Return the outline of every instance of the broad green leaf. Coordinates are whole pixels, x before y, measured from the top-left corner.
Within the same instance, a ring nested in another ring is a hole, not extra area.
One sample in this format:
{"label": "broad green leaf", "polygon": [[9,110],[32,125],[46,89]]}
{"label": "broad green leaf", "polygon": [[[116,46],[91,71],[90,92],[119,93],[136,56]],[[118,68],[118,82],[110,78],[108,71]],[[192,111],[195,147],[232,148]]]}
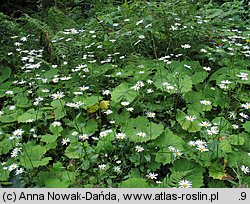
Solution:
{"label": "broad green leaf", "polygon": [[49,128],[49,129],[54,135],[58,136],[60,133],[61,131],[62,133],[63,129],[61,126],[57,126],[55,127],[51,124]]}
{"label": "broad green leaf", "polygon": [[231,131],[232,127],[232,125],[228,120],[223,117],[216,117],[218,118],[214,118],[212,121],[212,123],[216,124],[219,126],[218,130],[219,128],[221,133],[222,132]]}
{"label": "broad green leaf", "polygon": [[65,154],[67,157],[72,159],[73,158],[77,159],[79,158],[83,158],[86,153],[84,149],[84,146],[82,146],[86,144],[85,143],[77,142],[72,142],[67,148],[66,147]]}
{"label": "broad green leaf", "polygon": [[117,102],[126,101],[131,102],[136,98],[137,94],[137,92],[131,89],[131,88],[128,84],[124,83],[120,84],[120,85],[116,87],[114,91],[112,91],[111,95],[112,101]]}
{"label": "broad green leaf", "polygon": [[149,188],[150,186],[148,184],[146,179],[140,178],[132,178],[128,179],[122,182],[120,187],[123,188]]}
{"label": "broad green leaf", "polygon": [[5,138],[1,141],[0,142],[0,155],[7,154],[13,147],[12,143],[11,143],[9,138],[5,137],[7,138]]}
{"label": "broad green leaf", "polygon": [[97,105],[98,106],[93,112],[97,111],[99,108],[98,104],[101,99],[102,101],[102,97],[93,95],[91,96],[77,96],[72,100],[75,102],[76,102],[80,101],[84,103],[84,105],[82,106],[84,109],[88,109],[93,106]]}
{"label": "broad green leaf", "polygon": [[199,188],[203,186],[204,186],[203,176],[204,170],[200,165],[189,161],[185,159],[180,159],[182,160],[177,160],[174,162],[174,166],[170,168],[171,172],[174,173],[172,172],[184,171],[191,170],[191,172],[184,178],[192,182],[192,187],[195,188]]}
{"label": "broad green leaf", "polygon": [[178,149],[182,149],[184,144],[185,144],[184,140],[180,137],[175,134],[170,130],[169,129],[165,129],[163,133],[155,140],[153,142],[155,145],[163,147],[173,146],[177,148]]}
{"label": "broad green leaf", "polygon": [[[201,126],[199,126],[200,120],[198,119],[199,115],[200,114],[193,112],[195,113],[191,113],[194,111],[190,111],[190,115],[187,115],[183,112],[179,110],[177,110],[176,120],[179,122],[182,128],[183,129],[188,131],[189,132],[197,132],[201,130]],[[197,118],[192,121],[186,119],[186,116],[193,116],[191,117],[195,116]]]}
{"label": "broad green leaf", "polygon": [[250,166],[250,162],[248,152],[238,151],[240,152],[233,151],[227,154],[228,163],[228,166],[234,168],[238,167],[242,165]]}
{"label": "broad green leaf", "polygon": [[56,162],[58,163],[54,163],[52,169],[51,167],[50,171],[41,171],[38,173],[38,177],[42,180],[47,188],[65,188],[69,187],[70,183],[71,183],[75,180],[75,176],[74,172],[70,172],[66,170],[63,166],[61,162]]}
{"label": "broad green leaf", "polygon": [[101,152],[105,153],[114,151],[115,147],[114,146],[111,142],[112,141],[99,140],[96,147],[96,151],[100,153]]}
{"label": "broad green leaf", "polygon": [[29,120],[33,120],[36,121],[42,118],[42,112],[38,110],[30,109],[29,110],[25,112],[25,113],[18,117],[18,122],[21,123],[25,123]]}
{"label": "broad green leaf", "polygon": [[19,116],[23,114],[23,110],[19,109],[17,109],[12,112],[8,111],[10,112],[5,112],[4,110],[4,114],[1,116],[0,117],[0,121],[4,123],[11,123],[17,121]]}
{"label": "broad green leaf", "polygon": [[165,129],[164,133],[160,135],[157,139],[153,141],[156,146],[160,146],[161,148],[156,154],[156,161],[163,164],[164,165],[172,162],[176,159],[175,158],[173,154],[168,148],[170,146],[172,146],[177,149],[181,151],[183,150],[183,146],[185,142],[178,136],[168,129]]}
{"label": "broad green leaf", "polygon": [[25,94],[21,93],[17,94],[14,98],[13,96],[13,101],[15,101],[15,105],[18,107],[29,107],[31,106],[31,102]]}
{"label": "broad green leaf", "polygon": [[[154,85],[159,89],[163,91],[167,92],[171,94],[176,93],[186,93],[192,90],[192,81],[190,76],[178,73],[179,74],[168,72],[170,71],[164,70],[158,70],[156,74],[153,79],[154,81]],[[167,82],[167,86],[166,84]]]}
{"label": "broad green leaf", "polygon": [[197,71],[199,72],[195,72],[195,74],[191,76],[192,81],[193,85],[199,84],[200,83],[204,81],[208,75],[208,73],[204,71]]}
{"label": "broad green leaf", "polygon": [[54,111],[56,121],[57,120],[58,120],[65,117],[66,115],[66,110],[61,108],[56,108]]}
{"label": "broad green leaf", "polygon": [[230,143],[233,145],[243,145],[245,141],[244,137],[241,135],[231,135],[230,138]]}
{"label": "broad green leaf", "polygon": [[227,140],[222,140],[219,144],[219,150],[220,148],[223,152],[228,153],[232,152],[232,146],[231,146],[229,141]]}
{"label": "broad green leaf", "polygon": [[5,92],[8,90],[10,90],[10,85],[11,87],[12,83],[11,81],[8,81],[4,83],[0,83],[0,98],[6,96]]}
{"label": "broad green leaf", "polygon": [[51,80],[53,77],[54,79],[54,76],[58,74],[58,70],[56,69],[51,69],[47,71],[44,73],[44,78],[48,78],[46,79]]}
{"label": "broad green leaf", "polygon": [[10,180],[9,179],[9,175],[11,173],[7,170],[3,170],[3,167],[1,163],[0,166],[0,185],[1,187],[1,182],[6,181]]}
{"label": "broad green leaf", "polygon": [[59,135],[55,135],[45,134],[47,135],[43,135],[40,141],[45,142],[48,144],[51,143],[53,143],[57,140],[58,136]]}
{"label": "broad green leaf", "polygon": [[10,77],[11,73],[11,68],[2,66],[0,68],[0,83],[4,82],[4,81]]}
{"label": "broad green leaf", "polygon": [[250,121],[246,121],[243,126],[243,127],[245,130],[246,131],[250,133]]}
{"label": "broad green leaf", "polygon": [[156,156],[155,161],[162,164],[163,165],[169,164],[173,162],[175,159],[172,152],[169,151],[168,148],[164,148],[160,150],[156,153]]}
{"label": "broad green leaf", "polygon": [[59,109],[57,108],[62,109],[63,109],[65,105],[65,101],[62,99],[58,100],[60,99],[56,100],[54,100],[51,102],[51,106],[56,109]]}
{"label": "broad green leaf", "polygon": [[[136,118],[132,118],[127,121],[127,125],[122,127],[121,130],[122,132],[126,132],[125,133],[130,140],[136,142],[144,142],[155,139],[160,136],[164,129],[163,125],[161,123],[157,124],[152,122],[149,122],[147,118],[143,116],[140,116]],[[143,137],[136,135],[140,132],[146,133],[146,137]]]}
{"label": "broad green leaf", "polygon": [[45,157],[44,159],[44,154],[47,152],[46,148],[36,144],[33,142],[29,142],[25,144],[24,144],[22,148],[23,149],[26,151],[22,151],[21,155],[17,156],[20,158],[20,165],[21,165],[28,169],[32,169],[40,166],[44,166],[47,165],[52,158],[50,157]]}

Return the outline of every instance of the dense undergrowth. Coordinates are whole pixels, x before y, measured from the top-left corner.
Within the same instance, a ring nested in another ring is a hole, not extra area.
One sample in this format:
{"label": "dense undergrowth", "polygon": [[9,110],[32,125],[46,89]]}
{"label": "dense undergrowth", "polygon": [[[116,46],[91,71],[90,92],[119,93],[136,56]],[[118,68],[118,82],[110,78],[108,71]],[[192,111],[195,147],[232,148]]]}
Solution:
{"label": "dense undergrowth", "polygon": [[249,4],[245,1],[216,2],[200,1],[168,0],[170,1],[145,1],[111,2],[97,1],[87,7],[82,8],[84,1],[75,1],[76,7],[63,7],[64,3],[49,6],[43,9],[40,4],[37,12],[26,13],[22,12],[18,18],[0,13],[1,48],[0,55],[0,186],[5,187],[150,187],[162,188],[179,187],[183,188],[190,187],[229,188],[250,186],[250,156],[250,78],[249,63],[250,49]]}

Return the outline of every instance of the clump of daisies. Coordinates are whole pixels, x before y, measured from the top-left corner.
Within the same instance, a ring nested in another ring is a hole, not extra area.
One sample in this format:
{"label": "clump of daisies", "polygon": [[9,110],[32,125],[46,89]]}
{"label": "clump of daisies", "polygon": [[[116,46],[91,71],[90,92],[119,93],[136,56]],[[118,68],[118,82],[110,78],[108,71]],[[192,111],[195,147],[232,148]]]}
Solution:
{"label": "clump of daisies", "polygon": [[142,81],[138,81],[135,85],[130,88],[133,90],[138,91],[144,86],[144,82]]}
{"label": "clump of daisies", "polygon": [[189,140],[188,145],[192,147],[196,147],[197,150],[201,152],[206,152],[210,150],[207,148],[207,142],[205,142],[201,140],[197,140],[195,141],[190,141]]}

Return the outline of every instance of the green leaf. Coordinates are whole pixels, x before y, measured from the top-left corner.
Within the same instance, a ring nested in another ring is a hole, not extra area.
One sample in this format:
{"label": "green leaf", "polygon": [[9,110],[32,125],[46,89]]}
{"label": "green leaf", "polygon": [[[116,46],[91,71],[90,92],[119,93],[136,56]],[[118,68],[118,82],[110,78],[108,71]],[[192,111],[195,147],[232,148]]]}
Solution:
{"label": "green leaf", "polygon": [[54,127],[51,123],[49,130],[55,135],[58,136],[61,131],[62,133],[63,129],[61,126],[58,126]]}
{"label": "green leaf", "polygon": [[202,82],[207,78],[208,74],[207,72],[203,71],[197,71],[199,72],[194,72],[196,73],[192,76],[191,77],[193,85],[194,85],[198,84]]}
{"label": "green leaf", "polygon": [[64,117],[65,115],[66,117],[66,110],[61,108],[58,108],[54,110],[55,118],[57,120],[58,120]]}
{"label": "green leaf", "polygon": [[[138,116],[136,119],[132,118],[127,121],[127,126],[123,126],[121,129],[122,132],[126,132],[125,133],[130,140],[136,142],[144,142],[155,139],[160,136],[164,129],[163,125],[161,123],[157,124],[152,122],[149,122],[147,118],[143,116]],[[140,132],[142,132],[146,133],[146,137],[141,137],[136,134]]]}
{"label": "green leaf", "polygon": [[192,81],[191,77],[190,77],[186,75],[182,76],[179,78],[178,86],[180,90],[181,93],[186,93],[192,90]]}
{"label": "green leaf", "polygon": [[59,100],[54,100],[51,102],[51,106],[56,109],[59,108],[59,109],[63,109],[63,108],[65,105],[65,101],[61,99],[60,100],[58,99]]}
{"label": "green leaf", "polygon": [[213,9],[209,9],[205,11],[205,17],[209,19],[218,17],[225,12],[221,9],[217,9],[215,8]]}
{"label": "green leaf", "polygon": [[25,113],[18,117],[18,122],[21,123],[25,123],[29,120],[31,119],[35,121],[36,121],[42,118],[42,112],[38,110],[37,111],[33,109],[29,109],[29,110],[25,112]]}
{"label": "green leaf", "polygon": [[13,97],[13,101],[15,101],[15,105],[18,107],[30,107],[31,105],[31,103],[27,96],[24,95],[26,94],[20,93],[18,94],[17,95]]}
{"label": "green leaf", "polygon": [[184,140],[180,137],[174,134],[171,130],[167,129],[165,129],[164,133],[160,135],[157,139],[152,142],[157,146],[165,147],[172,146],[176,147],[178,149],[183,149],[183,145],[185,144]]}
{"label": "green leaf", "polygon": [[172,173],[177,172],[186,171],[191,170],[191,172],[184,178],[192,182],[192,187],[195,188],[199,188],[203,186],[204,185],[203,180],[203,176],[204,170],[200,165],[189,161],[185,159],[180,159],[182,160],[177,160],[174,162],[174,166],[171,168],[170,169]]}
{"label": "green leaf", "polygon": [[5,137],[7,138],[5,138],[1,141],[0,142],[0,155],[7,154],[13,147],[12,148],[12,144],[9,139],[10,138]]}
{"label": "green leaf", "polygon": [[1,182],[10,180],[9,179],[9,175],[11,173],[7,170],[3,170],[3,167],[1,163],[0,164],[0,185],[1,183]]}
{"label": "green leaf", "polygon": [[244,145],[245,140],[244,136],[240,135],[231,135],[230,138],[230,143],[233,145]]}
{"label": "green leaf", "polygon": [[57,139],[59,136],[60,135],[55,135],[45,134],[47,135],[43,135],[40,141],[45,142],[48,144],[50,143],[54,143]]}
{"label": "green leaf", "polygon": [[169,151],[168,147],[171,146],[181,151],[183,150],[183,146],[185,142],[178,136],[168,129],[165,129],[164,133],[154,141],[153,141],[156,146],[160,146],[161,148],[156,154],[156,158],[154,159],[158,162],[163,164],[163,165],[171,163],[175,160],[175,158],[172,152]]}
{"label": "green leaf", "polygon": [[119,102],[124,101],[132,102],[136,97],[137,96],[137,92],[130,89],[132,88],[128,85],[129,84],[124,83],[120,84],[120,85],[116,87],[114,91],[112,91],[111,95],[112,101],[119,103]]}
{"label": "green leaf", "polygon": [[97,96],[93,95],[88,97],[78,96],[73,99],[74,102],[81,101],[85,104],[82,106],[86,109],[88,107],[89,107],[93,106],[97,104],[98,105],[100,99],[101,101],[102,97]]}
{"label": "green leaf", "polygon": [[228,140],[224,140],[219,143],[219,147],[223,152],[228,153],[232,152],[232,148],[229,141]]}
{"label": "green leaf", "polygon": [[54,109],[55,119],[57,119],[57,120],[62,118],[66,115],[66,111],[64,107],[66,103],[65,102],[65,101],[61,99],[59,100],[53,100],[51,103],[51,105]]}
{"label": "green leaf", "polygon": [[37,145],[33,142],[29,142],[25,144],[24,144],[22,148],[24,150],[20,156],[19,154],[20,161],[20,165],[21,165],[28,169],[32,169],[40,166],[44,166],[47,165],[52,158],[50,157],[43,158],[43,157],[47,150],[46,149],[46,148],[39,145]]}
{"label": "green leaf", "polygon": [[56,69],[51,69],[47,71],[44,73],[44,78],[48,78],[46,79],[51,80],[53,77],[54,79],[54,76],[58,74],[58,70]]}
{"label": "green leaf", "polygon": [[23,114],[23,110],[19,109],[16,110],[14,110],[11,114],[10,112],[8,113],[4,111],[5,113],[4,115],[0,116],[0,118],[1,122],[6,123],[11,123],[17,121],[19,116]]}
{"label": "green leaf", "polygon": [[10,85],[11,87],[12,83],[11,81],[8,81],[4,83],[0,83],[0,98],[5,96],[6,95],[5,92],[6,90],[10,90]]}
{"label": "green leaf", "polygon": [[235,167],[245,164],[243,165],[250,166],[250,162],[248,153],[243,151],[235,152],[237,151],[233,151],[227,154],[228,158],[228,166],[233,168],[237,168]]}
{"label": "green leaf", "polygon": [[219,164],[215,163],[217,164],[213,164],[209,169],[209,176],[213,178],[214,179],[224,180],[222,179],[227,176],[225,168],[223,165]]}
{"label": "green leaf", "polygon": [[246,131],[250,133],[250,121],[246,121],[243,126],[243,127]]}
{"label": "green leaf", "polygon": [[197,117],[197,118],[193,120],[195,121],[192,121],[192,122],[186,119],[186,117],[187,115],[183,112],[179,110],[177,110],[176,120],[179,122],[182,128],[183,129],[188,131],[189,132],[197,132],[201,130],[201,126],[199,126],[199,122],[201,122],[197,119],[200,114],[193,112],[195,113],[191,113],[191,111],[189,116],[193,116]]}
{"label": "green leaf", "polygon": [[91,119],[87,121],[86,125],[83,129],[83,132],[87,134],[91,134],[97,131],[98,129],[98,123],[95,119]]}
{"label": "green leaf", "polygon": [[50,171],[40,171],[38,174],[38,178],[44,182],[46,188],[67,188],[75,180],[75,176],[74,172],[70,172],[66,170],[63,166],[61,162],[56,162],[58,163],[54,163],[52,169],[51,167]]}
{"label": "green leaf", "polygon": [[4,81],[10,77],[11,73],[11,69],[8,67],[1,66],[0,69],[0,83],[4,82]]}
{"label": "green leaf", "polygon": [[140,178],[131,178],[122,182],[120,187],[123,188],[149,188],[150,186],[148,184],[146,179]]}
{"label": "green leaf", "polygon": [[76,141],[77,142],[73,142],[66,148],[65,153],[65,154],[67,157],[72,159],[73,158],[77,159],[78,158],[83,158],[85,154],[85,151],[83,145],[87,145],[85,143],[81,143]]}

